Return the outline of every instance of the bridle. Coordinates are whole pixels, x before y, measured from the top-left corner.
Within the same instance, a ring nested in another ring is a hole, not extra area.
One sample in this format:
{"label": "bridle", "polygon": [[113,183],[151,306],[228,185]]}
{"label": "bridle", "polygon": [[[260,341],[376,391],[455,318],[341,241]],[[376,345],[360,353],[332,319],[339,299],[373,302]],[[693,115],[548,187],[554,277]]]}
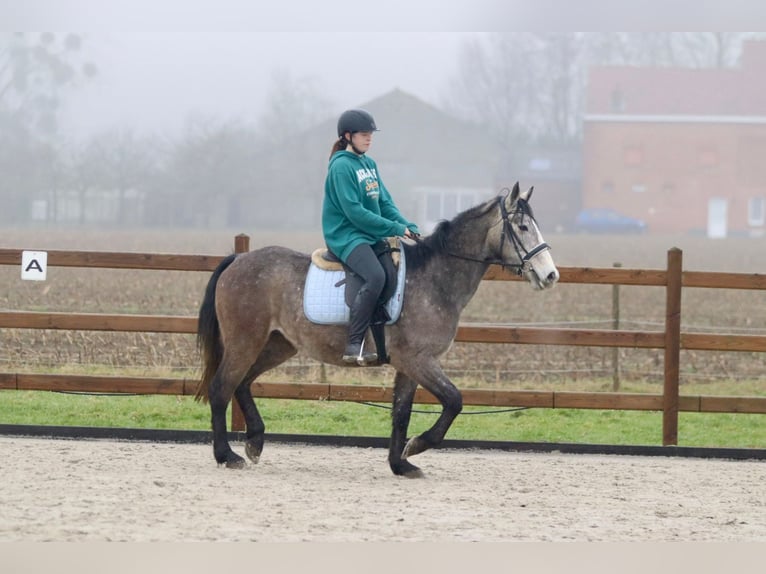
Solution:
{"label": "bridle", "polygon": [[513,269],[517,275],[522,276],[530,260],[540,253],[551,248],[547,243],[542,242],[529,251],[524,247],[518,235],[513,228],[511,221],[513,216],[520,213],[523,217],[528,216],[536,226],[536,222],[530,212],[525,199],[518,198],[516,202],[517,207],[510,213],[505,206],[505,196],[500,196],[498,200],[502,217],[501,221],[503,225],[500,246],[500,253],[502,254],[505,241],[509,241],[513,247],[521,263],[508,263],[501,259],[481,259],[447,251],[450,256],[466,260],[490,264],[496,264]]}

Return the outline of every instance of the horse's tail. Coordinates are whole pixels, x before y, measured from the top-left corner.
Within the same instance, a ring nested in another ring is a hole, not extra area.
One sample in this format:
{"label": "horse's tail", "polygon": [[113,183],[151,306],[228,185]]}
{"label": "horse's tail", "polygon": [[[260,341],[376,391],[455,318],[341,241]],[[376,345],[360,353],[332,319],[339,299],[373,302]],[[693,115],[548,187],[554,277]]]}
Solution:
{"label": "horse's tail", "polygon": [[195,395],[195,400],[207,402],[209,385],[219,366],[223,355],[223,346],[221,342],[219,324],[215,307],[216,286],[221,274],[235,259],[238,254],[231,254],[222,260],[213,273],[207,285],[199,313],[197,337],[197,346],[202,356],[203,364],[203,374]]}

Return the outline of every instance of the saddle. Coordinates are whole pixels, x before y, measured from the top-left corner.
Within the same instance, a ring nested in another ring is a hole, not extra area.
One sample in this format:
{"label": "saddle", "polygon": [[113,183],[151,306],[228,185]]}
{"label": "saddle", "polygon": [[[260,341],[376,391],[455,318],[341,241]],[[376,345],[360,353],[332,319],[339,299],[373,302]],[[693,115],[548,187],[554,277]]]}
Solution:
{"label": "saddle", "polygon": [[[324,247],[315,249],[311,256],[312,263],[322,270],[329,271],[344,271],[343,262],[327,248]],[[401,250],[400,245],[400,241],[398,237],[388,237],[386,241],[391,252],[391,256],[395,267],[398,267],[399,263]]]}
{"label": "saddle", "polygon": [[[303,308],[305,316],[313,323],[325,325],[339,325],[348,324],[350,315],[349,306],[361,286],[361,279],[352,271],[344,267],[341,261],[326,248],[318,248],[312,254],[304,288]],[[389,362],[385,347],[384,327],[397,321],[401,312],[403,301],[406,267],[404,255],[400,247],[399,238],[393,237],[376,245],[374,249],[386,272],[387,279],[381,299],[386,302],[377,309],[370,326],[378,350],[379,364]]]}

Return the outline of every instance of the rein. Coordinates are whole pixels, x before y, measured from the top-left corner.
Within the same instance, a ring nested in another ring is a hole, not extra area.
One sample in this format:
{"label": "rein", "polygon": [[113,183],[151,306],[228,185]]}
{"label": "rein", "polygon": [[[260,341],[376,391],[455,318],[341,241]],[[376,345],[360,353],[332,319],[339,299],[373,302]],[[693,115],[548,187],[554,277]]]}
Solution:
{"label": "rein", "polygon": [[[496,264],[513,269],[518,276],[522,275],[529,261],[542,251],[549,250],[550,246],[544,242],[539,244],[530,250],[527,250],[523,245],[517,233],[515,232],[511,223],[511,217],[519,212],[523,215],[528,215],[526,210],[521,207],[509,213],[505,206],[504,197],[500,197],[498,200],[501,212],[503,228],[501,236],[500,253],[502,252],[506,238],[512,244],[517,255],[521,263],[508,263],[501,259],[481,259],[447,251],[447,254],[453,257],[465,260],[489,264]],[[517,203],[526,201],[518,198]],[[529,215],[530,219],[534,220],[533,216]]]}

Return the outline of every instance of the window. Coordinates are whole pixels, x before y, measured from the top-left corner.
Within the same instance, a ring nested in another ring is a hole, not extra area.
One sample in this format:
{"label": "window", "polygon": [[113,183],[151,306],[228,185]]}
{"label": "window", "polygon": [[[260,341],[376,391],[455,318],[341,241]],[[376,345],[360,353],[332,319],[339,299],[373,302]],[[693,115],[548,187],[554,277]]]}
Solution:
{"label": "window", "polygon": [[613,113],[617,113],[625,111],[625,100],[624,95],[622,91],[618,86],[611,92],[610,99],[610,108]]}
{"label": "window", "polygon": [[446,219],[452,219],[458,212],[458,194],[450,192],[445,192],[442,197],[443,201],[442,213],[442,217]]}
{"label": "window", "polygon": [[530,159],[528,168],[532,171],[549,171],[551,168],[551,161],[549,158],[539,157]]}
{"label": "window", "polygon": [[753,197],[748,202],[748,222],[750,226],[763,226],[766,220],[766,198],[762,197]]}
{"label": "window", "polygon": [[442,216],[441,195],[437,193],[428,193],[426,196],[426,219],[435,222],[443,218]]}
{"label": "window", "polygon": [[643,162],[643,149],[638,146],[629,146],[624,149],[624,161],[625,165],[630,166],[640,166]]}
{"label": "window", "polygon": [[637,193],[642,193],[646,192],[646,186],[642,184],[633,184],[631,188],[632,192]]}
{"label": "window", "polygon": [[465,210],[475,205],[478,201],[480,196],[486,195],[485,190],[481,190],[454,188],[452,190],[442,191],[425,191],[424,195],[425,199],[424,212],[423,230],[427,231],[441,220],[447,220],[451,219],[460,212]]}

